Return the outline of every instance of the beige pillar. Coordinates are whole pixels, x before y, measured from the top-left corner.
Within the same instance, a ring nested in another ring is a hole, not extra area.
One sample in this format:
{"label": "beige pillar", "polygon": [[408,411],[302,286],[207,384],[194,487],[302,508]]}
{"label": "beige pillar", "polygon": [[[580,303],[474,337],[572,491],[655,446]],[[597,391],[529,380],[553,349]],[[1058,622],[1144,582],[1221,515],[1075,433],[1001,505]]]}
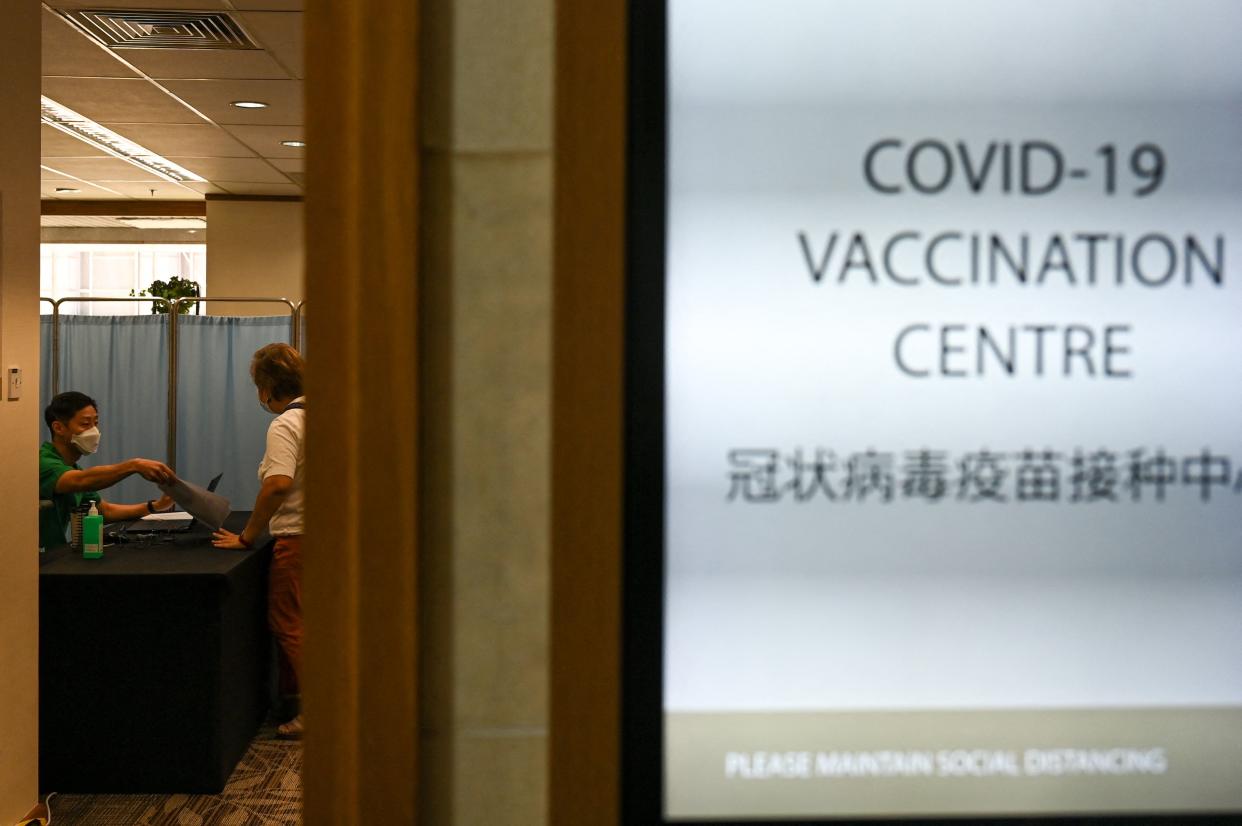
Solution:
{"label": "beige pillar", "polygon": [[0,501],[4,501],[4,533],[0,543],[0,824],[15,823],[37,803],[38,729],[38,603],[37,458],[42,420],[39,404],[39,165],[40,11],[37,3],[6,4],[4,24],[0,29],[0,177],[0,371],[15,366],[22,368],[24,387],[19,401],[9,400],[5,381],[0,378]]}
{"label": "beige pillar", "polygon": [[424,630],[423,810],[425,824],[530,826],[546,823],[549,419],[550,404],[552,0],[424,0],[423,279],[425,533],[422,626]]}
{"label": "beige pillar", "polygon": [[[304,298],[305,242],[303,228],[305,217],[304,202],[297,198],[221,196],[209,198],[206,204],[207,232],[207,295],[218,296],[286,298],[296,303]],[[289,311],[281,305],[269,303],[204,302],[205,313],[211,315],[283,315]]]}

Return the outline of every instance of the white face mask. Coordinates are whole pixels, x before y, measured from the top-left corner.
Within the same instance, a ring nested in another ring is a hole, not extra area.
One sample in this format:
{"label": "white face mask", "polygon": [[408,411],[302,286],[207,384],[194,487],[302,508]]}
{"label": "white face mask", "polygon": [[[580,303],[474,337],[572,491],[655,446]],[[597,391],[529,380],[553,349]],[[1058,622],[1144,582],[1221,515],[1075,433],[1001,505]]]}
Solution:
{"label": "white face mask", "polygon": [[101,435],[98,427],[94,427],[73,436],[70,441],[71,444],[84,454],[88,455],[96,452],[100,441]]}

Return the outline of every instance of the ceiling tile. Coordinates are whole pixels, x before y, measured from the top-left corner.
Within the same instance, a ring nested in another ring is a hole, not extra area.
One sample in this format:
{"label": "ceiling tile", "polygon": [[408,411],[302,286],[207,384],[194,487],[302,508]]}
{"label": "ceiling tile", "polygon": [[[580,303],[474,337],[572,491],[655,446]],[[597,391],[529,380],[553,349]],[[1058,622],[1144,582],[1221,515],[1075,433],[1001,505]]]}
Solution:
{"label": "ceiling tile", "polygon": [[271,184],[217,181],[217,183],[233,194],[242,195],[272,195],[303,196],[303,190],[298,186],[292,183],[284,184]]}
{"label": "ceiling tile", "polygon": [[220,128],[206,123],[194,124],[142,124],[104,123],[106,127],[154,152],[165,156],[196,157],[253,157],[257,154]]}
{"label": "ceiling tile", "polygon": [[[240,125],[301,124],[303,115],[302,100],[302,82],[294,80],[167,80],[163,85],[217,123],[224,125],[242,124]],[[270,107],[262,109],[242,109],[229,105],[235,100],[252,100],[268,103]]]}
{"label": "ceiling tile", "polygon": [[[201,200],[204,196],[198,192],[172,183],[160,181],[156,183],[147,184],[139,183],[108,183],[108,187],[137,200]],[[155,190],[153,195],[151,189]]]}
{"label": "ceiling tile", "polygon": [[43,94],[97,122],[154,123],[203,123],[201,118],[145,79],[43,78]]}
{"label": "ceiling tile", "polygon": [[81,33],[60,15],[44,9],[42,19],[42,74],[78,77],[95,77],[128,78],[137,77],[136,73],[126,67],[108,51]]}
{"label": "ceiling tile", "polygon": [[[63,184],[44,182],[41,186],[41,198],[56,200],[101,200],[125,198],[122,194],[102,188],[79,182],[72,182],[68,184]],[[71,186],[79,190],[75,193],[55,192],[56,187]]]}
{"label": "ceiling tile", "polygon": [[233,0],[233,7],[243,11],[254,10],[281,11],[302,11],[304,6],[303,0]]}
{"label": "ceiling tile", "polygon": [[260,50],[161,49],[123,49],[118,52],[127,60],[151,78],[160,79],[289,79],[288,73],[267,52]]}
{"label": "ceiling tile", "polygon": [[263,160],[256,158],[211,158],[169,157],[173,162],[217,184],[219,180],[241,181],[257,183],[287,183],[285,176]]}
{"label": "ceiling tile", "polygon": [[41,177],[41,181],[46,182],[64,183],[65,182],[75,182],[76,180],[54,166],[50,165],[41,165],[40,169]]}
{"label": "ceiling tile", "polygon": [[124,228],[128,226],[113,217],[89,215],[41,215],[40,226],[44,228],[51,227],[71,227]]}
{"label": "ceiling tile", "polygon": [[107,153],[77,138],[71,136],[60,130],[42,123],[41,128],[41,157],[46,158],[56,158],[71,157],[75,158],[92,157],[108,157]]}
{"label": "ceiling tile", "polygon": [[255,39],[296,78],[302,78],[304,74],[303,49],[303,14],[299,12],[246,12],[238,15],[243,25],[251,35]]}
{"label": "ceiling tile", "polygon": [[106,156],[93,158],[60,158],[47,165],[53,169],[84,180],[97,182],[120,181],[136,182],[159,181],[163,183],[163,179],[119,158]]}
{"label": "ceiling tile", "polygon": [[305,152],[304,148],[283,146],[281,142],[288,140],[305,140],[301,126],[252,126],[234,125],[224,127],[232,134],[263,157],[274,158],[303,158]]}
{"label": "ceiling tile", "polygon": [[300,158],[268,158],[267,160],[274,166],[281,171],[287,173],[304,173],[304,159]]}

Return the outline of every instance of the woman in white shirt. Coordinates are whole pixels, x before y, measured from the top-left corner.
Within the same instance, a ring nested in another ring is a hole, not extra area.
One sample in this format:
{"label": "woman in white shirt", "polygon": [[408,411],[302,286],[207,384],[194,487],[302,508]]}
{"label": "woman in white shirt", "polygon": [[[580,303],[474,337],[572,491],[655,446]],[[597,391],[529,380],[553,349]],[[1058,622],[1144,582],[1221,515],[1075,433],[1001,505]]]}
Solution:
{"label": "woman in white shirt", "polygon": [[[214,534],[213,544],[220,548],[249,548],[269,533],[274,539],[269,575],[268,600],[268,624],[278,644],[280,693],[287,702],[296,702],[300,694],[299,681],[302,642],[301,585],[301,541],[304,528],[303,486],[304,470],[305,398],[303,394],[304,362],[297,350],[285,343],[273,343],[260,348],[253,356],[250,369],[262,408],[276,416],[267,431],[265,453],[258,469],[261,487],[249,520],[240,535],[222,529]],[[278,727],[278,733],[287,737],[300,737],[303,727],[301,712]]]}

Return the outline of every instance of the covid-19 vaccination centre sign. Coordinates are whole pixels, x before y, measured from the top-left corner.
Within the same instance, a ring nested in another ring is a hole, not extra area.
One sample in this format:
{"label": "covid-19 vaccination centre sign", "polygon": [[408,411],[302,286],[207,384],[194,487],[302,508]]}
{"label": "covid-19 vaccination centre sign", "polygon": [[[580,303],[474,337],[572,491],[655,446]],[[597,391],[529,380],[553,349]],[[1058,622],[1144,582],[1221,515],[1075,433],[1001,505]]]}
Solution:
{"label": "covid-19 vaccination centre sign", "polygon": [[666,0],[663,152],[632,157],[636,175],[664,175],[663,221],[651,235],[663,254],[631,279],[659,282],[662,348],[631,368],[662,380],[659,547],[629,547],[630,565],[659,562],[660,736],[651,753],[658,762],[667,821],[1242,810],[1242,134],[1242,5],[1231,1],[787,0],[753,3]]}

